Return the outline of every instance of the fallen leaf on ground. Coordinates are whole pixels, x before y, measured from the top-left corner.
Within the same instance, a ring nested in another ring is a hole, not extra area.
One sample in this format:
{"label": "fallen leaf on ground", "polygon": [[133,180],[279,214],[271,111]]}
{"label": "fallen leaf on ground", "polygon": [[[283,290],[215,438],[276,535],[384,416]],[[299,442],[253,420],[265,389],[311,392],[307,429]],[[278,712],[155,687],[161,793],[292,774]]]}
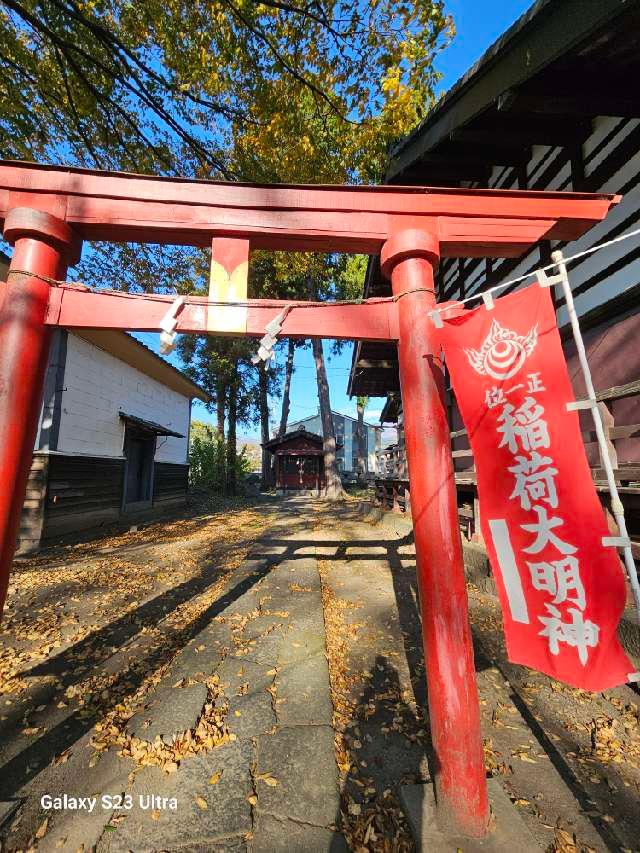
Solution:
{"label": "fallen leaf on ground", "polygon": [[42,839],[45,835],[47,831],[49,822],[48,816],[42,823],[36,831],[35,836],[38,839]]}

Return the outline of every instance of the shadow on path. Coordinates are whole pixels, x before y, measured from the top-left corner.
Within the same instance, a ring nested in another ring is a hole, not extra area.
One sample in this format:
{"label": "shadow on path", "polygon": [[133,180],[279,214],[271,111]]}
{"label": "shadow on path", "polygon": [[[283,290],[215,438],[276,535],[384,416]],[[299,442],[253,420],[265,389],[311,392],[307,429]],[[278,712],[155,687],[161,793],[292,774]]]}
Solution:
{"label": "shadow on path", "polygon": [[[110,699],[92,712],[82,708],[76,711],[36,741],[0,767],[0,798],[9,799],[58,755],[84,735],[110,710],[120,701],[123,695],[133,693],[149,674],[168,661],[209,623],[268,574],[275,564],[272,558],[265,562],[218,599],[195,620],[183,629],[169,632],[162,646],[153,650],[144,660],[144,667],[124,669],[109,689]],[[196,583],[190,582],[178,587],[179,593],[174,600],[168,592],[158,597],[167,603],[167,610],[159,610],[155,599],[140,608],[149,622],[167,614],[168,603],[172,602],[173,606],[202,591],[213,582],[209,579],[198,578]],[[64,669],[62,658],[71,669],[70,678],[74,682],[79,680],[78,670],[73,668],[73,655],[77,654],[77,647],[72,648],[53,659],[54,666],[49,669],[50,661],[38,667],[38,674],[57,672]],[[131,628],[126,637],[138,632],[139,625],[129,626],[125,621],[124,628]],[[103,632],[98,632],[86,647],[87,652],[98,637],[104,637]],[[86,672],[94,667],[94,662],[85,666]],[[134,624],[138,610],[130,614]],[[111,625],[102,631],[113,629]],[[119,635],[111,633],[115,640]]]}

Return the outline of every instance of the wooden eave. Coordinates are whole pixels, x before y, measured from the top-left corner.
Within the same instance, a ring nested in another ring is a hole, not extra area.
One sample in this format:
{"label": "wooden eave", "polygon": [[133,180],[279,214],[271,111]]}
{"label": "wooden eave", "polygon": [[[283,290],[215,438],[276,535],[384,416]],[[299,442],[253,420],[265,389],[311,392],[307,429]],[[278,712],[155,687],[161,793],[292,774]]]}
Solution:
{"label": "wooden eave", "polygon": [[[518,152],[543,139],[554,139],[554,129],[561,141],[578,138],[585,130],[585,120],[598,115],[640,115],[640,99],[627,87],[612,86],[622,57],[628,63],[637,64],[638,6],[619,0],[539,0],[501,36],[435,106],[416,129],[392,149],[387,175],[387,183],[412,183],[420,175],[420,183],[433,183],[440,167],[448,176],[458,173],[461,180],[468,180],[469,165],[468,158],[472,157],[477,169],[507,164],[499,160],[516,159]],[[503,132],[465,138],[459,131],[490,130],[490,119],[498,119],[518,103],[514,138]],[[527,145],[518,129],[523,123],[527,129]],[[539,126],[540,140],[534,139],[536,122]],[[585,86],[585,71],[592,80]]]}
{"label": "wooden eave", "polygon": [[[640,75],[640,4],[613,0],[540,0],[515,22],[441,99],[416,129],[392,149],[386,181],[391,184],[486,184],[494,167],[509,166],[518,171],[519,189],[539,189],[527,186],[526,166],[534,144],[565,148],[570,157],[580,159],[581,144],[592,132],[592,119],[599,115],[640,117],[640,99],[628,83]],[[364,340],[356,344],[348,386],[349,395],[384,396],[399,389],[397,364],[394,369],[369,367],[380,351],[377,345]],[[390,295],[390,283],[381,276],[378,257],[370,257],[364,289],[366,297]],[[574,189],[597,191],[582,174],[572,172]],[[388,351],[393,354],[397,349],[391,344]]]}

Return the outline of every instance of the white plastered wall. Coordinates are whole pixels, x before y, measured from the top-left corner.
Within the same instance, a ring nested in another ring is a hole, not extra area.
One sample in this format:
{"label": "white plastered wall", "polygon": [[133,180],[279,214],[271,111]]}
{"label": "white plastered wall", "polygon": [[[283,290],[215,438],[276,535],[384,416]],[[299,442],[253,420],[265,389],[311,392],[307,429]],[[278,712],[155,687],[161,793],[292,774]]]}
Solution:
{"label": "white plastered wall", "polygon": [[126,363],[73,334],[69,334],[68,339],[58,449],[60,453],[118,458],[123,458],[124,423],[119,416],[120,411],[154,422],[182,434],[184,438],[158,436],[155,458],[158,462],[187,463],[188,436],[190,417],[190,400]]}

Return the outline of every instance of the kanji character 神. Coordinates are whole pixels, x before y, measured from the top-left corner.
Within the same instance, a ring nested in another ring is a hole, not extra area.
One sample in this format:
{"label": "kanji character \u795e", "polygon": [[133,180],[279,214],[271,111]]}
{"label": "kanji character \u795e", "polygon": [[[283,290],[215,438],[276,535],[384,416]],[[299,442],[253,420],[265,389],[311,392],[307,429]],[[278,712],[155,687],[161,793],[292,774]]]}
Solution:
{"label": "kanji character \u795e", "polygon": [[584,667],[588,658],[587,648],[597,646],[599,635],[599,626],[589,620],[585,621],[582,612],[576,608],[569,608],[569,612],[572,616],[572,620],[569,624],[562,622],[562,616],[559,610],[554,605],[546,603],[545,606],[550,616],[539,616],[538,619],[545,625],[538,635],[548,638],[549,651],[556,656],[559,652],[559,643],[566,643],[570,646],[577,648],[580,661]]}
{"label": "kanji character \u795e", "polygon": [[558,501],[554,477],[559,473],[555,467],[543,467],[551,465],[553,460],[549,457],[540,455],[537,451],[533,451],[528,457],[521,455],[515,456],[518,464],[507,469],[516,476],[516,483],[510,498],[519,498],[522,509],[531,510],[532,501],[544,501],[554,508],[558,506]]}
{"label": "kanji character \u795e", "polygon": [[[554,596],[553,604],[559,604],[567,601],[575,605],[583,611],[586,605],[585,590],[579,572],[579,561],[574,557],[568,556],[561,560],[535,563],[527,562],[531,577],[532,584],[535,589],[548,592]],[[569,598],[567,595],[571,592],[575,593],[575,597]]]}
{"label": "kanji character \u795e", "polygon": [[499,447],[507,445],[511,453],[516,453],[520,448],[517,442],[520,442],[521,448],[528,451],[541,447],[548,448],[550,443],[547,422],[541,419],[544,409],[533,397],[526,397],[524,401],[517,409],[511,404],[506,404],[497,420],[504,423],[497,431],[503,434]]}
{"label": "kanji character \u795e", "polygon": [[524,530],[536,534],[536,538],[531,545],[523,549],[524,552],[536,554],[540,552],[549,544],[553,545],[559,552],[565,555],[576,553],[576,547],[560,539],[557,535],[552,532],[555,528],[564,524],[564,520],[559,517],[548,517],[546,507],[535,505],[531,507],[536,513],[538,517],[537,523],[519,525]]}

